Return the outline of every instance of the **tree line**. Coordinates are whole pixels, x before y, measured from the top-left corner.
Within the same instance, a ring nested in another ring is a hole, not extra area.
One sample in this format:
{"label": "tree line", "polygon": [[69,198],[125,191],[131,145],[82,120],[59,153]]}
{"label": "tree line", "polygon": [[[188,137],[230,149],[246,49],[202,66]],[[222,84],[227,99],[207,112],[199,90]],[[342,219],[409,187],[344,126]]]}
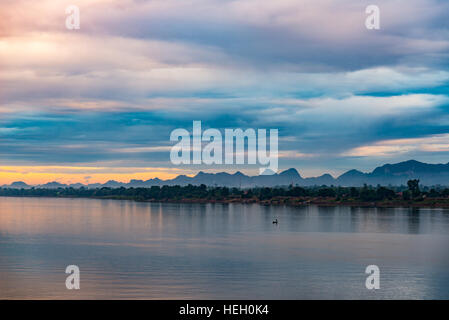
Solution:
{"label": "tree line", "polygon": [[169,200],[176,201],[191,199],[214,200],[242,199],[252,199],[262,201],[280,197],[295,198],[332,198],[336,200],[374,201],[391,200],[413,200],[417,201],[427,198],[449,198],[449,188],[435,187],[431,188],[427,187],[420,188],[419,180],[408,180],[407,186],[395,187],[374,186],[353,187],[327,186],[303,187],[291,185],[287,187],[258,187],[246,189],[222,187],[209,187],[205,185],[169,186],[154,186],[147,188],[111,188],[105,187],[93,189],[83,188],[60,188],[54,189],[36,188],[24,189],[0,188],[0,196],[29,197],[71,197],[94,198],[129,199],[140,201],[165,201]]}

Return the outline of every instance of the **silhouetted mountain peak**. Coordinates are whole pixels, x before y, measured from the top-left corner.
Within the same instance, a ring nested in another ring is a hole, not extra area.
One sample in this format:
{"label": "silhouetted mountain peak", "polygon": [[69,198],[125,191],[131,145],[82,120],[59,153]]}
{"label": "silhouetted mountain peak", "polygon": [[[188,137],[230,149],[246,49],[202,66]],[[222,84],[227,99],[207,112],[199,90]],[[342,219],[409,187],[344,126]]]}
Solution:
{"label": "silhouetted mountain peak", "polygon": [[80,188],[85,186],[81,183],[73,183],[75,184],[70,184],[69,187],[74,188]]}
{"label": "silhouetted mountain peak", "polygon": [[17,188],[19,187],[23,188],[21,187],[29,187],[29,185],[24,182],[20,181],[18,181],[11,183],[10,186],[11,187]]}
{"label": "silhouetted mountain peak", "polygon": [[350,170],[341,175],[339,178],[348,177],[360,177],[366,174],[364,174],[364,173],[358,170],[353,169],[351,170]]}
{"label": "silhouetted mountain peak", "polygon": [[172,180],[171,181],[187,180],[191,179],[191,178],[185,175],[180,175],[178,176]]}
{"label": "silhouetted mountain peak", "polygon": [[429,174],[439,174],[443,172],[449,172],[449,164],[429,164],[413,160],[406,161],[394,164],[386,164],[373,170],[372,175],[375,176],[383,176],[387,175],[400,176],[407,176],[412,177],[416,175]]}
{"label": "silhouetted mountain peak", "polygon": [[231,177],[232,175],[226,172],[219,172],[214,175],[217,177]]}
{"label": "silhouetted mountain peak", "polygon": [[298,172],[295,168],[291,168],[284,171],[279,174],[281,176],[285,176],[297,178],[301,178],[300,174]]}
{"label": "silhouetted mountain peak", "polygon": [[208,174],[202,171],[199,171],[195,177],[196,178],[197,177],[201,177],[206,176],[211,174]]}
{"label": "silhouetted mountain peak", "polygon": [[123,183],[118,182],[114,180],[110,180],[103,185],[105,187],[113,187],[111,188],[123,186]]}
{"label": "silhouetted mountain peak", "polygon": [[[406,185],[408,179],[420,179],[420,183],[424,185],[436,185],[449,186],[449,163],[445,164],[429,164],[413,160],[406,161],[394,164],[386,164],[376,168],[370,173],[364,173],[355,169],[347,171],[336,179],[327,173],[318,177],[302,178],[296,169],[292,168],[277,174],[267,168],[263,174],[256,176],[248,176],[239,171],[232,174],[226,172],[212,173],[207,173],[200,171],[195,177],[189,177],[185,175],[180,175],[173,179],[163,180],[156,178],[145,181],[139,180],[132,180],[128,183],[123,183],[111,180],[104,184],[96,183],[85,186],[79,183],[69,185],[72,187],[83,187],[94,188],[109,187],[113,188],[118,187],[147,187],[169,185],[184,185],[191,184],[196,185],[205,184],[211,186],[245,187],[264,186],[271,187],[278,186],[297,185],[306,186],[323,185],[360,186],[364,184],[373,185]],[[43,188],[52,188],[67,187],[69,186],[56,182],[50,182],[46,184],[37,186]],[[23,182],[19,181],[3,187],[18,188],[28,188],[33,187]]]}
{"label": "silhouetted mountain peak", "polygon": [[49,182],[45,184],[41,185],[40,186],[40,187],[45,188],[50,188],[48,189],[55,188],[63,188],[67,187],[67,185],[59,183],[60,182],[52,181],[54,182]]}

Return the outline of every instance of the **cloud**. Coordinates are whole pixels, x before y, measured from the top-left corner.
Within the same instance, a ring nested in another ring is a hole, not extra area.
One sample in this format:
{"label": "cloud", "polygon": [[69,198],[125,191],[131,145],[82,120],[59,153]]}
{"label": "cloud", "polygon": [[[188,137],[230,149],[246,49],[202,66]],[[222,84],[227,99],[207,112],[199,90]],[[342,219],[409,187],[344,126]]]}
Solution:
{"label": "cloud", "polygon": [[295,159],[329,155],[341,153],[385,138],[394,139],[412,136],[435,134],[447,129],[447,111],[445,107],[449,101],[445,95],[412,94],[408,95],[386,97],[352,96],[341,99],[331,98],[289,99],[284,104],[281,98],[277,100],[277,108],[270,103],[260,104],[236,100],[232,103],[224,104],[222,108],[212,108],[206,112],[204,108],[185,108],[183,112],[172,112],[161,109],[149,111],[131,112],[119,111],[111,112],[105,111],[41,115],[29,114],[11,115],[0,120],[0,147],[3,151],[0,158],[16,161],[33,161],[41,163],[89,163],[97,161],[105,162],[115,160],[128,161],[135,165],[140,165],[147,161],[155,165],[163,165],[168,162],[170,149],[173,144],[169,140],[171,131],[177,128],[185,128],[191,132],[193,120],[203,120],[203,128],[217,128],[223,130],[227,128],[279,128],[280,137],[280,151],[283,158]]}
{"label": "cloud", "polygon": [[[376,3],[381,8],[381,30],[367,30],[364,25],[366,1],[354,0],[339,2],[328,0],[229,1],[209,0],[178,1],[172,0],[82,0],[77,2],[81,10],[81,31],[65,30],[65,8],[72,1],[18,0],[1,4],[0,21],[0,165],[15,164],[27,167],[68,166],[83,168],[87,165],[96,167],[171,168],[168,158],[170,131],[176,128],[190,128],[193,120],[202,120],[205,127],[220,128],[278,128],[280,135],[281,166],[302,166],[315,173],[317,168],[368,165],[365,154],[372,154],[379,160],[405,156],[446,157],[444,143],[435,143],[426,149],[419,141],[391,145],[383,141],[401,141],[409,139],[424,139],[449,132],[448,101],[449,75],[449,41],[448,2],[433,0],[390,1],[380,0]],[[413,142],[421,147],[412,148]]]}
{"label": "cloud", "polygon": [[350,156],[375,157],[382,157],[400,154],[412,153],[417,151],[425,153],[442,152],[449,152],[449,134],[440,134],[421,138],[407,139],[398,139],[379,141],[372,145],[363,146],[355,148],[347,152],[345,155]]}

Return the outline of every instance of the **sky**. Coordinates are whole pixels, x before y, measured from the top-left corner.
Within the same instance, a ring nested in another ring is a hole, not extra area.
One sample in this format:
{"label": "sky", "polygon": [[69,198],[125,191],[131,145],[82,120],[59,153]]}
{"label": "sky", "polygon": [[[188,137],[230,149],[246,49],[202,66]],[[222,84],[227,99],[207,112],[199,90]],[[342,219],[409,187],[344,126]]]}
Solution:
{"label": "sky", "polygon": [[[274,1],[256,0],[0,0],[0,184],[22,181],[33,184],[55,181],[66,183],[90,183],[114,180],[127,182],[131,179],[172,178],[180,174],[192,175],[198,172],[239,171],[249,174],[258,174],[258,167],[249,165],[218,166],[194,165],[175,166],[170,161],[170,132],[177,128],[192,130],[192,122],[200,119],[204,128],[279,129],[279,166],[281,170],[294,167],[305,177],[329,173],[336,176],[350,169],[369,171],[380,165],[412,159],[432,163],[449,163],[449,1],[429,0],[278,0]],[[365,8],[373,3],[380,8],[380,30],[367,30]],[[66,7],[75,3],[80,9],[80,30],[66,29]]]}

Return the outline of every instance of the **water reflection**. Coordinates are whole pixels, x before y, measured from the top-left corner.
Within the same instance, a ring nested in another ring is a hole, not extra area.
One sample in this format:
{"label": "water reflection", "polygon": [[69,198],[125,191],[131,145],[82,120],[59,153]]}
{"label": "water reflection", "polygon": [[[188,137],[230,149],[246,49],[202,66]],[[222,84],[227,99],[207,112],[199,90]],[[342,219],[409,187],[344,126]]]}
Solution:
{"label": "water reflection", "polygon": [[[0,198],[0,298],[153,298],[280,299],[337,298],[346,299],[363,298],[370,299],[393,298],[449,298],[449,259],[448,247],[449,215],[447,210],[398,208],[388,209],[337,207],[297,207],[226,204],[166,204],[123,201],[76,199],[37,199]],[[364,268],[370,264],[379,265],[382,273],[382,290],[374,293],[364,289]],[[65,290],[65,267],[70,264],[79,265],[82,273],[82,290],[75,292]],[[280,220],[278,225],[272,225],[273,218]]]}
{"label": "water reflection", "polygon": [[420,229],[420,209],[418,208],[413,208],[409,210],[408,221],[408,232],[411,233],[418,234]]}

